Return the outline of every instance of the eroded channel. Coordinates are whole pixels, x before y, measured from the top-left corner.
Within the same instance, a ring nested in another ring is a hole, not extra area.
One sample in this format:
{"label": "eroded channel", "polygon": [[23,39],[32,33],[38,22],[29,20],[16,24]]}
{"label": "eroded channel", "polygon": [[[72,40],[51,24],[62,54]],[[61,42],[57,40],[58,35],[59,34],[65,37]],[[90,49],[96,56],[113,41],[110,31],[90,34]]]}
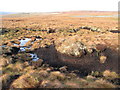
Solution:
{"label": "eroded channel", "polygon": [[[50,45],[46,47],[41,47],[31,52],[26,52],[26,49],[31,49],[31,46],[26,46],[24,45],[32,39],[29,38],[25,38],[18,41],[20,41],[20,44],[14,44],[16,47],[16,45],[20,46],[20,50],[17,52],[21,53],[25,52],[25,53],[29,54],[29,55],[32,59],[32,61],[36,61],[40,59],[41,59],[46,63],[47,63],[52,66],[54,67],[58,67],[58,68],[63,66],[67,66],[68,67],[68,71],[71,70],[69,71],[73,70],[77,70],[80,71],[80,74],[86,75],[92,71],[99,71],[101,72],[105,70],[109,70],[117,72],[119,72],[118,69],[118,56],[119,58],[118,52],[114,51],[109,48],[107,48],[103,51],[98,54],[98,52],[94,50],[92,54],[87,53],[81,57],[67,56],[69,55],[62,54],[56,50],[55,45]],[[100,63],[99,58],[100,55],[103,55],[107,57],[106,61],[104,62],[106,63]],[[38,40],[43,40],[41,39],[36,39],[35,41]],[[33,45],[34,43],[34,41],[32,41],[31,42]],[[6,47],[6,45],[5,45],[1,47]],[[25,58],[27,58],[26,56]]]}

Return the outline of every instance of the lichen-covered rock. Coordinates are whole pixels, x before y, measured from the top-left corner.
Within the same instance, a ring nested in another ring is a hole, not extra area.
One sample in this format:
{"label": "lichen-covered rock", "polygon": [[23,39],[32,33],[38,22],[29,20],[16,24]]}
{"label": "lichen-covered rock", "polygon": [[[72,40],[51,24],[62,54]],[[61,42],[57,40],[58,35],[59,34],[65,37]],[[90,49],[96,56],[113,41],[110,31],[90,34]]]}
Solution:
{"label": "lichen-covered rock", "polygon": [[73,38],[68,38],[63,41],[61,45],[57,47],[57,49],[60,53],[73,56],[80,57],[85,54],[85,48],[86,48],[82,42],[81,44],[81,42],[74,39],[72,39],[76,37],[71,37]]}
{"label": "lichen-covered rock", "polygon": [[100,56],[100,63],[105,63],[105,62],[107,58],[106,56]]}
{"label": "lichen-covered rock", "polygon": [[67,70],[67,66],[62,66],[64,67],[60,67],[59,70],[63,72],[66,72]]}
{"label": "lichen-covered rock", "polygon": [[86,80],[93,81],[97,79],[91,75],[89,75],[85,78],[88,79]]}

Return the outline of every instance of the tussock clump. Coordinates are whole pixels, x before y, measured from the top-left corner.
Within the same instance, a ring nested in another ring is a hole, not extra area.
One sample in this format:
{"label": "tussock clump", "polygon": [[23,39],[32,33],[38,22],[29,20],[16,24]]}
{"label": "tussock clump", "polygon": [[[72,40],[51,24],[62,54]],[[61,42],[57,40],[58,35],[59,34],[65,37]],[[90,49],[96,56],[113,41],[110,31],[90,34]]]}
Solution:
{"label": "tussock clump", "polygon": [[32,76],[31,74],[35,73],[35,71],[33,70],[29,72],[24,75],[21,76],[17,79],[11,84],[11,88],[34,88],[38,85],[39,81],[37,77]]}

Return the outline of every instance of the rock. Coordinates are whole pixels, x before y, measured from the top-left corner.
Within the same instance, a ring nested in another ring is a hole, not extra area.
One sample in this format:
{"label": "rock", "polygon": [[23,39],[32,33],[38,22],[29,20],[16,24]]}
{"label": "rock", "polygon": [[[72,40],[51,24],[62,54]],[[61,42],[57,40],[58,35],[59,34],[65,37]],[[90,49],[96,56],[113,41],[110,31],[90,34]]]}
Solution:
{"label": "rock", "polygon": [[64,66],[60,68],[58,69],[63,72],[67,71],[67,66]]}
{"label": "rock", "polygon": [[105,62],[107,58],[106,56],[100,56],[100,63],[105,63]]}
{"label": "rock", "polygon": [[96,78],[90,75],[89,75],[85,78],[88,80],[92,81],[96,80]]}
{"label": "rock", "polygon": [[49,67],[45,69],[47,70],[45,71],[49,71],[48,72],[53,70],[53,67]]}
{"label": "rock", "polygon": [[58,76],[62,73],[61,72],[57,71],[56,71],[50,73],[53,75]]}
{"label": "rock", "polygon": [[93,51],[93,49],[91,48],[87,48],[87,52],[91,54]]}
{"label": "rock", "polygon": [[71,39],[64,41],[61,46],[59,46],[57,50],[61,53],[64,54],[73,56],[80,57],[85,54],[85,46],[79,41],[71,41]]}

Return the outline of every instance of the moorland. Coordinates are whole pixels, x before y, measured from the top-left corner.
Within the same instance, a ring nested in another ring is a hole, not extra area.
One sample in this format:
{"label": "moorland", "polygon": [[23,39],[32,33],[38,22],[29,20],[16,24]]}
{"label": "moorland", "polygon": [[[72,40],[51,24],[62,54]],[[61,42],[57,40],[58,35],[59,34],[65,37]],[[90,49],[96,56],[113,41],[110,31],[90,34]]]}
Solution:
{"label": "moorland", "polygon": [[42,13],[22,13],[6,15],[3,15],[1,19],[2,21],[2,26],[0,30],[0,40],[1,38],[0,47],[0,58],[1,62],[0,65],[0,69],[2,72],[0,78],[2,78],[2,89],[9,88],[67,88],[118,88],[120,85],[120,81],[119,83],[120,78],[118,66],[119,50],[118,35],[120,32],[118,29],[118,21],[117,12],[97,11],[71,11],[69,12],[64,12]]}

